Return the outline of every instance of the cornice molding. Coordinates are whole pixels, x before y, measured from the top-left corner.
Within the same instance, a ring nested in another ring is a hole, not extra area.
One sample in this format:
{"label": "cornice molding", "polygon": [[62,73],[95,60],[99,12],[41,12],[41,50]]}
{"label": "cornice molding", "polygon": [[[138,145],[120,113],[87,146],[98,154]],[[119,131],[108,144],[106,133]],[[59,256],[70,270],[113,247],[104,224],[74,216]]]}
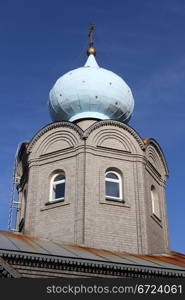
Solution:
{"label": "cornice molding", "polygon": [[20,276],[17,271],[16,271],[5,261],[4,260],[1,256],[0,259],[0,273],[3,279],[4,278],[19,278]]}
{"label": "cornice molding", "polygon": [[83,138],[83,130],[77,125],[71,122],[63,121],[59,122],[55,122],[48,125],[41,129],[32,139],[27,149],[27,153],[29,153],[31,152],[34,145],[42,135],[43,135],[47,132],[53,129],[57,128],[66,127],[75,130],[77,132],[81,139]]}
{"label": "cornice molding", "polygon": [[101,127],[106,126],[114,126],[125,130],[131,134],[135,139],[142,150],[145,151],[150,144],[152,144],[158,153],[163,163],[167,176],[169,175],[169,172],[166,160],[163,152],[159,144],[158,144],[154,138],[145,139],[145,143],[143,140],[135,130],[131,127],[121,122],[109,119],[106,120],[98,121],[94,123],[84,131],[77,125],[74,123],[66,121],[56,122],[50,124],[42,128],[32,139],[27,149],[27,153],[29,154],[31,152],[34,145],[39,139],[42,136],[47,132],[53,129],[58,128],[66,127],[72,129],[79,135],[80,139],[88,139],[88,138],[93,131]]}
{"label": "cornice molding", "polygon": [[165,168],[166,176],[169,176],[169,171],[168,166],[166,161],[165,156],[163,152],[163,151],[158,143],[155,139],[151,138],[150,138],[145,145],[145,152],[146,150],[147,149],[149,145],[153,145],[153,146],[159,155],[163,164],[164,168]]}
{"label": "cornice molding", "polygon": [[93,131],[103,126],[115,126],[123,129],[130,133],[136,140],[138,143],[141,149],[144,150],[145,146],[143,141],[137,132],[131,127],[121,122],[109,119],[107,120],[105,120],[97,122],[93,124],[88,128],[85,131],[83,135],[84,139],[87,139],[88,137],[92,132]]}
{"label": "cornice molding", "polygon": [[31,253],[21,253],[12,251],[4,252],[4,250],[1,254],[6,261],[17,265],[41,268],[45,268],[55,270],[63,270],[79,272],[109,275],[124,277],[144,277],[146,278],[163,276],[161,277],[168,277],[185,278],[185,270],[178,270],[174,269],[160,268],[141,266],[121,264],[110,262],[89,260],[85,259],[78,258],[74,258],[53,256],[38,254],[35,255]]}

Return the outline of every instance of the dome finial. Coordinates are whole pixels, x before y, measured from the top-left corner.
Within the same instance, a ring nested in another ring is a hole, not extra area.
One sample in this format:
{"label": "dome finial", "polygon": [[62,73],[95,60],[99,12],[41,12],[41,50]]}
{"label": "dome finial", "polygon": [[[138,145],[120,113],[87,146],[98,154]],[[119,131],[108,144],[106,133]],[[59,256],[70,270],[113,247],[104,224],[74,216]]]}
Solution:
{"label": "dome finial", "polygon": [[89,41],[89,48],[87,50],[87,55],[89,56],[91,54],[96,55],[96,49],[94,48],[93,33],[95,26],[95,24],[90,24],[88,35]]}

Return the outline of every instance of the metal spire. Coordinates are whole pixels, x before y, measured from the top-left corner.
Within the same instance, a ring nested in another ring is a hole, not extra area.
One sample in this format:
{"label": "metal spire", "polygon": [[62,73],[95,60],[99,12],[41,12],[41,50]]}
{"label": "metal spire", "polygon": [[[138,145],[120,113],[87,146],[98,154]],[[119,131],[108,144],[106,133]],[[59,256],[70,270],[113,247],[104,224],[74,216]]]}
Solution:
{"label": "metal spire", "polygon": [[88,36],[89,40],[89,47],[93,47],[94,43],[93,38],[93,33],[95,26],[95,24],[91,24],[90,23]]}
{"label": "metal spire", "polygon": [[96,55],[96,49],[94,47],[93,32],[94,32],[95,24],[90,24],[89,29],[88,35],[89,41],[89,48],[87,50],[87,55],[94,54],[92,55]]}

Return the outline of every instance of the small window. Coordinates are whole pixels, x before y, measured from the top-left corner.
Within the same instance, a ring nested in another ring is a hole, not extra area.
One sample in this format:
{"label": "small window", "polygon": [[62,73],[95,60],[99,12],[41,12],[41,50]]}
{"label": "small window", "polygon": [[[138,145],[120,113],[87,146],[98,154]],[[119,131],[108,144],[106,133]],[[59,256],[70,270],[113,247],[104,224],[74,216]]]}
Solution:
{"label": "small window", "polygon": [[160,214],[159,199],[158,194],[156,190],[155,186],[152,185],[151,187],[151,191],[152,207],[152,212],[156,217],[160,219]]}
{"label": "small window", "polygon": [[51,188],[50,201],[55,201],[64,200],[65,192],[65,176],[64,172],[61,172],[61,173],[54,175],[54,176],[51,181]]}
{"label": "small window", "polygon": [[118,173],[113,171],[108,171],[110,172],[106,172],[105,177],[105,187],[106,199],[111,199],[119,201],[123,200],[122,199],[122,182],[121,177]]}

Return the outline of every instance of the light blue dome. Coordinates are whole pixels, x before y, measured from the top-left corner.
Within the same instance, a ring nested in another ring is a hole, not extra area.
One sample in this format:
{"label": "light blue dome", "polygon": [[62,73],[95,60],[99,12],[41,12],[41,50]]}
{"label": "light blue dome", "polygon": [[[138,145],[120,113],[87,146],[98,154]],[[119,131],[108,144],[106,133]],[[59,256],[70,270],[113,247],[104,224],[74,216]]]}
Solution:
{"label": "light blue dome", "polygon": [[53,121],[75,121],[79,119],[90,118],[103,120],[104,119],[112,119],[127,123],[129,120],[133,111],[134,105],[134,101],[131,90],[121,77],[110,71],[99,67],[95,59],[94,55],[91,54],[88,58],[86,64],[82,67],[68,72],[58,79],[50,92],[49,103],[49,109]]}

